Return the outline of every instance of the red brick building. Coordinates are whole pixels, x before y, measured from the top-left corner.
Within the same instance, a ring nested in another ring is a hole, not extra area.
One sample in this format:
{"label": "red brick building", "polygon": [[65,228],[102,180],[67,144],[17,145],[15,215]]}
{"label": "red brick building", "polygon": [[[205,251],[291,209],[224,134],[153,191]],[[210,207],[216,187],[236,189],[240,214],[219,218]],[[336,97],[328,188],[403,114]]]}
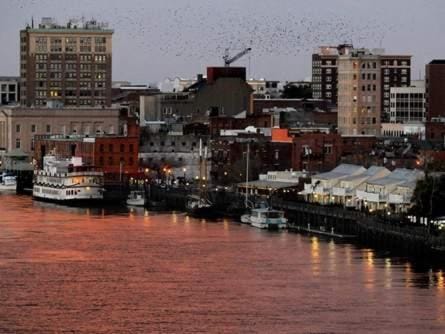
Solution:
{"label": "red brick building", "polygon": [[373,136],[342,136],[342,155],[353,155],[359,153],[369,154],[371,152],[376,148],[377,141],[377,137]]}
{"label": "red brick building", "polygon": [[250,151],[249,157],[250,165],[249,172],[250,180],[257,179],[259,174],[274,170],[287,170],[292,168],[290,159],[292,146],[288,143],[272,142],[269,137],[257,134],[250,134],[250,135],[231,137],[220,137],[212,141],[212,149],[211,178],[216,182],[225,184],[236,183],[245,181],[247,143],[250,143],[249,151]]}
{"label": "red brick building", "polygon": [[34,158],[38,168],[42,168],[43,157],[48,154],[53,154],[61,158],[82,157],[83,164],[101,169],[104,172],[106,181],[121,180],[121,175],[136,176],[139,172],[138,160],[139,146],[139,132],[137,124],[129,124],[127,136],[105,135],[99,135],[90,137],[86,136],[65,136],[59,135],[35,136]]}
{"label": "red brick building", "polygon": [[343,146],[342,137],[336,133],[313,132],[303,133],[289,133],[289,129],[272,129],[272,141],[276,143],[291,143],[292,147],[291,156],[291,168],[295,170],[305,170],[311,172],[321,172],[331,170],[337,166],[343,151]]}

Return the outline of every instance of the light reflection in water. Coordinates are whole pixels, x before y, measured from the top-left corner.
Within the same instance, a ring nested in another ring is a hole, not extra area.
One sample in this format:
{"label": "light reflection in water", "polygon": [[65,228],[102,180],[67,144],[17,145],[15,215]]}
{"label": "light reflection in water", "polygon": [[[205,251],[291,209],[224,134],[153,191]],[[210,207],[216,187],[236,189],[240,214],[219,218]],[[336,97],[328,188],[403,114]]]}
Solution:
{"label": "light reflection in water", "polygon": [[375,285],[375,276],[374,255],[374,251],[370,249],[366,249],[365,252],[366,266],[364,271],[365,277],[365,287],[368,289],[374,289]]}
{"label": "light reflection in water", "polygon": [[444,274],[442,270],[439,270],[436,275],[437,275],[437,288],[439,291],[441,295],[443,295],[445,291],[445,281]]}
{"label": "light reflection in water", "polygon": [[333,273],[337,270],[336,253],[337,255],[336,245],[334,241],[332,240],[331,239],[328,245],[329,253],[328,252],[329,260],[329,270],[332,274]]}
{"label": "light reflection in water", "polygon": [[385,271],[385,282],[384,284],[385,288],[390,289],[392,286],[392,270],[391,272],[392,266],[391,259],[389,258],[385,258],[385,267],[384,265]]}
{"label": "light reflection in water", "polygon": [[312,272],[314,276],[319,276],[320,274],[320,252],[319,241],[317,237],[312,237],[311,240],[311,256],[312,268]]}
{"label": "light reflection in water", "polygon": [[405,264],[405,287],[407,288],[411,287],[413,278],[411,277],[413,276],[411,263],[407,262]]}
{"label": "light reflection in water", "polygon": [[[84,209],[73,209],[35,204],[29,198],[5,197],[0,196],[0,332],[35,332],[35,327],[44,333],[81,331],[86,333],[153,332],[177,333],[218,332],[243,333],[247,326],[252,333],[324,333],[328,327],[331,333],[445,333],[445,292],[444,271],[427,264],[405,261],[392,257],[381,257],[378,253],[349,244],[337,243],[293,233],[264,233],[230,221],[207,222],[203,229],[200,221],[180,213],[170,214],[135,210],[131,221],[128,209],[90,210],[89,216]],[[149,219],[149,233],[141,233]]]}

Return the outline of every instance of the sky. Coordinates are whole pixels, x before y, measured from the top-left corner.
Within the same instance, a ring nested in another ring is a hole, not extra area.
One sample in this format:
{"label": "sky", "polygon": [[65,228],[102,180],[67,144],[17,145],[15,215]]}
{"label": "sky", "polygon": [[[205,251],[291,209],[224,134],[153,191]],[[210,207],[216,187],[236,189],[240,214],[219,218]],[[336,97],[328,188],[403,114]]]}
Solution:
{"label": "sky", "polygon": [[355,47],[383,48],[390,54],[409,54],[413,56],[412,78],[417,79],[424,76],[424,65],[433,59],[445,58],[445,45],[442,38],[445,27],[445,0],[289,0],[67,0],[0,0],[0,75],[19,75],[19,30],[31,23],[31,17],[36,24],[44,17],[53,17],[60,25],[72,18],[83,18],[107,22],[114,31],[113,40],[113,81],[125,80],[135,83],[156,83],[168,77],[194,78],[198,73],[204,73],[207,66],[220,66],[226,47],[231,55],[251,46],[252,52],[235,63],[239,66],[246,66],[249,77],[273,80],[299,80],[311,77],[311,54],[319,45],[335,45],[346,42],[353,43]]}

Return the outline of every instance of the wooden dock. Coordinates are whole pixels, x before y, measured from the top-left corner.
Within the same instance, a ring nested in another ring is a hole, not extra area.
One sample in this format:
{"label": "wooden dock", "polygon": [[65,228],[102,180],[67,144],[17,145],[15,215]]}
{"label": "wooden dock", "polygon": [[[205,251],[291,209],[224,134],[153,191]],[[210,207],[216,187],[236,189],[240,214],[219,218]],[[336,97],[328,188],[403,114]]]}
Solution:
{"label": "wooden dock", "polygon": [[290,231],[301,232],[322,235],[329,237],[342,237],[351,238],[354,236],[363,243],[377,247],[393,249],[414,256],[424,256],[437,255],[445,258],[445,234],[432,231],[426,226],[411,225],[403,224],[399,221],[385,219],[380,216],[372,215],[358,211],[348,210],[338,206],[325,206],[302,202],[296,202],[284,201],[280,199],[272,199],[272,207],[285,211],[289,221],[288,226]]}
{"label": "wooden dock", "polygon": [[313,234],[331,238],[346,239],[353,239],[358,237],[355,235],[345,234],[335,233],[334,228],[330,228],[332,229],[330,231],[326,231],[321,229],[314,229],[309,226],[310,227],[297,226],[293,225],[288,227],[288,230],[294,232],[304,233],[309,234]]}

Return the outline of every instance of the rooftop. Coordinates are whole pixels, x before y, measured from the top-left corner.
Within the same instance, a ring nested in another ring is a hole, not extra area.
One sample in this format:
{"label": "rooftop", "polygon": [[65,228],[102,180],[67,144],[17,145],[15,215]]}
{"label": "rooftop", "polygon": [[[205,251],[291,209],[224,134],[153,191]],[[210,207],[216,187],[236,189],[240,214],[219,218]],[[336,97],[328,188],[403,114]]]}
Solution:
{"label": "rooftop", "polygon": [[113,33],[113,29],[108,29],[108,24],[104,22],[100,22],[94,19],[88,20],[83,19],[85,18],[77,19],[72,19],[68,21],[65,25],[59,25],[54,18],[47,17],[43,17],[40,24],[35,29],[33,19],[31,26],[26,26],[26,31],[33,32],[62,32],[60,31],[69,32],[94,32]]}
{"label": "rooftop", "polygon": [[445,59],[434,59],[436,60],[432,60],[429,64],[434,65],[445,65]]}
{"label": "rooftop", "polygon": [[0,76],[0,81],[19,81],[20,79],[20,77],[12,76]]}

